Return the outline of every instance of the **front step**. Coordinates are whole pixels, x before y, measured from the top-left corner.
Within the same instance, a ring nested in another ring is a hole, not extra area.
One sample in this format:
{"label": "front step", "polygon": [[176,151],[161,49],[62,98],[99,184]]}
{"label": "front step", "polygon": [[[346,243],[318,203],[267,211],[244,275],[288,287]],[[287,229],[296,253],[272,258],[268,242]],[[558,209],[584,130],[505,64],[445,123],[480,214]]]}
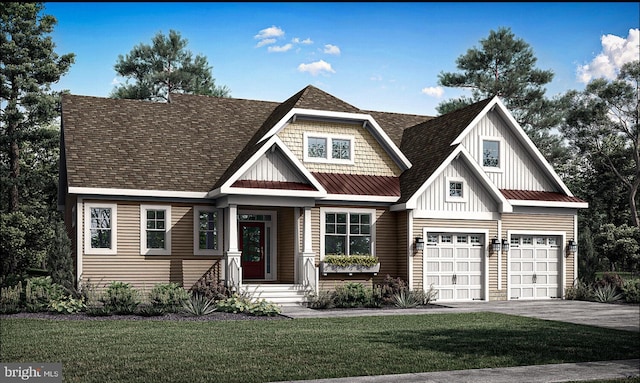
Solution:
{"label": "front step", "polygon": [[243,284],[241,290],[250,294],[253,298],[258,300],[265,299],[266,301],[274,303],[280,306],[299,306],[305,304],[305,290],[301,285],[295,284],[270,284],[251,283],[247,284]]}

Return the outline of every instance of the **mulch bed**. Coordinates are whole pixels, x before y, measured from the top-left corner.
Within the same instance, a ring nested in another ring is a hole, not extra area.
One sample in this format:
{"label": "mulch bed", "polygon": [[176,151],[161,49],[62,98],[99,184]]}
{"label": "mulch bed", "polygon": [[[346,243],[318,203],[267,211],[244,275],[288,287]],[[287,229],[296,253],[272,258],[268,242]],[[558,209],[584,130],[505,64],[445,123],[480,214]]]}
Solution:
{"label": "mulch bed", "polygon": [[254,316],[240,313],[234,314],[235,313],[215,312],[209,315],[197,316],[192,316],[174,313],[157,316],[123,315],[97,316],[91,316],[84,313],[70,314],[42,313],[36,313],[20,312],[22,313],[0,315],[0,320],[7,319],[31,319],[54,320],[122,320],[139,321],[143,320],[162,321],[209,321],[232,320],[281,320],[290,318],[281,315],[275,316]]}

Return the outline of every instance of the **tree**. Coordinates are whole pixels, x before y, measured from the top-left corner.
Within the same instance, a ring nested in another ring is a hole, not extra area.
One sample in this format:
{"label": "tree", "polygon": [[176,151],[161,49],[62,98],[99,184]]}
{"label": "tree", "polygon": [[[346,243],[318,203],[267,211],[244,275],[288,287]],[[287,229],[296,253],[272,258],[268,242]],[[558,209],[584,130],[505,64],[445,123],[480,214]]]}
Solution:
{"label": "tree", "polygon": [[[174,92],[207,95],[219,97],[228,97],[231,91],[225,86],[219,87],[215,85],[215,80],[212,75],[212,69],[204,56],[198,55],[194,58],[191,52],[185,49],[188,42],[177,32],[171,29],[168,37],[159,32],[152,40],[152,45],[140,44],[134,47],[131,52],[124,57],[119,55],[115,68],[116,72],[127,79],[126,83],[115,87],[111,94],[112,98],[135,99],[158,101],[167,101],[169,94]],[[135,83],[129,84],[128,79],[132,79]]]}
{"label": "tree", "polygon": [[553,72],[549,70],[542,70],[535,68],[536,58],[530,45],[520,38],[516,38],[509,28],[502,27],[495,31],[491,30],[488,37],[480,40],[480,48],[473,47],[467,50],[466,54],[459,56],[456,61],[457,67],[461,72],[441,72],[438,76],[439,85],[447,87],[465,88],[471,90],[471,97],[464,96],[442,102],[436,109],[441,115],[490,97],[499,96],[542,153],[552,162],[558,163],[565,154],[559,137],[550,133],[550,129],[561,121],[560,111],[555,106],[556,101],[546,99],[544,85],[553,80]]}
{"label": "tree", "polygon": [[564,96],[563,101],[568,107],[566,119],[561,128],[562,132],[571,145],[575,147],[581,157],[585,160],[588,167],[599,170],[594,175],[601,184],[604,178],[611,181],[605,184],[610,186],[605,190],[607,199],[615,198],[615,189],[622,187],[626,192],[627,214],[633,226],[640,228],[640,220],[638,216],[638,190],[640,186],[640,119],[638,85],[640,78],[640,60],[623,65],[616,79],[610,82],[602,78],[591,81],[582,92],[570,91]]}
{"label": "tree", "polygon": [[55,45],[49,35],[58,21],[52,15],[39,15],[44,8],[44,3],[3,3],[0,7],[0,103],[2,107],[0,117],[2,125],[2,144],[7,153],[9,170],[6,185],[9,193],[8,206],[4,211],[15,212],[19,210],[21,193],[19,188],[25,183],[21,173],[21,147],[30,134],[41,125],[50,122],[56,114],[56,95],[50,89],[50,85],[58,81],[69,69],[75,58],[75,54],[67,54],[60,56],[54,51]]}

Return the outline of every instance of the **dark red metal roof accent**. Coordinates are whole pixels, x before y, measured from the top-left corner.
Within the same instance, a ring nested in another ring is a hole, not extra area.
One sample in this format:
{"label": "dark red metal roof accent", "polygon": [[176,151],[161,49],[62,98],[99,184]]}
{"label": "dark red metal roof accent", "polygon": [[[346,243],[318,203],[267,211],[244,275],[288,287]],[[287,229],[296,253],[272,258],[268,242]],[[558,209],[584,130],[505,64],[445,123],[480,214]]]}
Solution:
{"label": "dark red metal roof accent", "polygon": [[541,191],[520,190],[506,189],[500,189],[505,198],[509,200],[535,200],[539,201],[562,202],[573,202],[582,203],[587,202],[579,198],[565,195],[560,193],[555,192]]}
{"label": "dark red metal roof accent", "polygon": [[255,188],[268,189],[289,190],[310,191],[314,191],[318,190],[311,185],[303,183],[293,182],[269,181],[247,180],[238,180],[232,184],[232,187],[243,188]]}
{"label": "dark red metal roof accent", "polygon": [[315,173],[311,173],[325,189],[330,194],[359,195],[387,196],[400,197],[400,177],[386,176],[356,175],[350,174],[328,173]]}

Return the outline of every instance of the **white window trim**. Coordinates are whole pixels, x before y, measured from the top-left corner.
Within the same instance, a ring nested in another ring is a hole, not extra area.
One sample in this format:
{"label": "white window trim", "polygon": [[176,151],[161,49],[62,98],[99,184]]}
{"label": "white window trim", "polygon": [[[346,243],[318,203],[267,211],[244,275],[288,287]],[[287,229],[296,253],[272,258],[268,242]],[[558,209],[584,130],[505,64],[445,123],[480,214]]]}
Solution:
{"label": "white window trim", "polygon": [[[305,162],[326,163],[337,164],[354,165],[355,147],[355,137],[351,135],[330,134],[322,133],[304,132],[303,137],[303,159]],[[308,155],[308,138],[321,138],[326,139],[327,145],[326,158],[310,157]],[[333,139],[348,140],[350,141],[350,159],[347,160],[343,159],[335,159],[331,157],[332,151],[332,143]]]}
{"label": "white window trim", "polygon": [[[171,255],[171,205],[140,205],[140,227],[141,231],[140,236],[140,248],[141,255]],[[166,249],[151,249],[147,248],[146,214],[147,210],[165,210],[165,241]]]}
{"label": "white window trim", "polygon": [[[479,156],[478,160],[479,164],[483,170],[487,172],[500,173],[504,172],[504,157],[505,145],[503,137],[493,136],[480,136],[479,145]],[[499,152],[498,156],[499,166],[497,167],[488,167],[483,165],[484,151],[483,152],[484,145],[484,141],[497,141],[499,145]]]}
{"label": "white window trim", "polygon": [[376,250],[376,222],[377,218],[375,209],[344,208],[334,207],[322,208],[321,206],[320,211],[320,260],[322,261],[325,256],[325,246],[326,224],[326,213],[343,213],[366,214],[370,214],[371,218],[371,255],[375,256]]}
{"label": "white window trim", "polygon": [[[223,232],[222,228],[223,218],[222,220],[223,211],[214,207],[204,206],[195,206],[193,211],[194,221],[193,219],[194,227],[194,255],[222,255],[223,239]],[[217,239],[218,249],[199,249],[199,216],[201,212],[217,212],[216,220],[217,234]]]}
{"label": "white window trim", "polygon": [[[468,198],[469,192],[466,181],[462,178],[458,177],[446,177],[445,188],[445,201],[448,202],[460,203],[464,203],[468,202]],[[450,194],[450,182],[457,182],[462,184],[462,197],[452,196]]]}
{"label": "white window trim", "polygon": [[[84,203],[84,253],[90,255],[113,255],[117,254],[117,204],[103,203]],[[91,208],[107,208],[111,209],[111,248],[91,248]]]}

